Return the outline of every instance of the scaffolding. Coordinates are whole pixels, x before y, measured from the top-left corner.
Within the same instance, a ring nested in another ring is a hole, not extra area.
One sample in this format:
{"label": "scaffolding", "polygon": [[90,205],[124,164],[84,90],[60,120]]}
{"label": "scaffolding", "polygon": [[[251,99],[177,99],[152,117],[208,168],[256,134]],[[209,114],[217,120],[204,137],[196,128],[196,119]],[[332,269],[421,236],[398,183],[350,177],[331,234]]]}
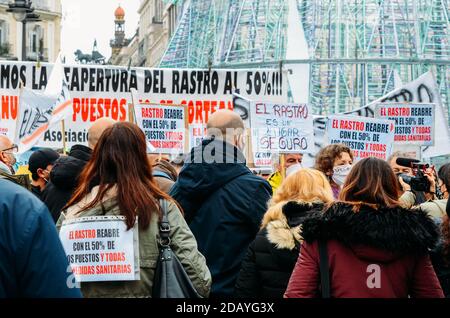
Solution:
{"label": "scaffolding", "polygon": [[[440,88],[442,100],[448,115],[450,102],[450,0],[296,0],[294,9],[298,10],[299,23],[303,29],[308,47],[309,59],[297,62],[310,64],[310,82],[309,101],[316,114],[328,114],[342,112],[366,105],[394,88],[396,78],[400,78],[404,83],[411,81],[428,70],[433,70]],[[288,18],[288,0],[187,0],[178,2],[184,8],[176,31],[161,62],[161,67],[203,68],[208,67],[259,67],[278,66],[280,62],[289,63],[286,59]]]}

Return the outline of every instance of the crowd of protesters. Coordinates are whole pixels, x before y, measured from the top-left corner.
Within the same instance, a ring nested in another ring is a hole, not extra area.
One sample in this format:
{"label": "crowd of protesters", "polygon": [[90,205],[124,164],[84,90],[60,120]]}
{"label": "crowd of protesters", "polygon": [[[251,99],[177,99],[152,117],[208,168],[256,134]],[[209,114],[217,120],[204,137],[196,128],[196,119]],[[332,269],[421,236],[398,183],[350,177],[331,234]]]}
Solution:
{"label": "crowd of protesters", "polygon": [[[363,298],[450,297],[450,223],[449,214],[450,164],[443,165],[437,172],[432,167],[423,172],[430,188],[423,191],[412,189],[405,176],[414,177],[414,169],[399,164],[406,154],[395,153],[386,161],[370,157],[354,163],[353,152],[344,144],[328,145],[317,154],[314,168],[302,168],[303,154],[291,154],[273,158],[276,164],[273,174],[265,178],[256,175],[246,166],[244,124],[238,114],[228,110],[220,110],[210,116],[207,126],[207,137],[188,154],[173,159],[150,154],[144,133],[134,124],[101,119],[94,123],[89,132],[89,145],[75,145],[66,156],[49,149],[34,151],[29,160],[30,179],[15,173],[17,146],[4,136],[0,137],[0,297],[151,297],[159,253],[161,218],[166,212],[170,229],[170,247],[182,265],[192,285],[201,297],[288,298],[330,297],[337,298]],[[139,279],[132,281],[98,281],[77,283],[73,278],[68,260],[58,235],[64,222],[95,216],[123,216],[128,230],[134,228],[138,218]]]}

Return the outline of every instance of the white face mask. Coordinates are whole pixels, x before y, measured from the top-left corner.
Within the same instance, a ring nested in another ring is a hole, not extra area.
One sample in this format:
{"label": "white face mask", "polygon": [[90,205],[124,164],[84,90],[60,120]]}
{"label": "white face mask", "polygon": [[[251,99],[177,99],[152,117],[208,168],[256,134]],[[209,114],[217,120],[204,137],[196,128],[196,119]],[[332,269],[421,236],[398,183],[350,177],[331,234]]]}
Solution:
{"label": "white face mask", "polygon": [[342,186],[345,182],[347,176],[351,170],[352,169],[352,165],[348,164],[347,165],[343,165],[337,166],[333,168],[333,174],[332,179],[337,185]]}
{"label": "white face mask", "polygon": [[299,163],[295,164],[291,166],[286,169],[286,177],[288,177],[290,175],[295,173],[301,169],[302,169],[302,168],[301,164],[297,164]]}

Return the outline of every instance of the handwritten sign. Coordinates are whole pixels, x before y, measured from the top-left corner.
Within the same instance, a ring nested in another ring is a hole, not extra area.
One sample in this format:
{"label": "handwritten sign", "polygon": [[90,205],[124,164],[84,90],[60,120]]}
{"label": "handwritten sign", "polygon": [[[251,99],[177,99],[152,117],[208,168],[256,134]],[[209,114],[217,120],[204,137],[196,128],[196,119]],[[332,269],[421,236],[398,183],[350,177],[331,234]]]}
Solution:
{"label": "handwritten sign", "polygon": [[314,138],[313,127],[313,117],[308,106],[304,104],[279,104],[259,102],[253,102],[251,105],[251,123],[253,151],[257,152],[284,153],[308,153],[313,151],[314,146],[313,142]]}
{"label": "handwritten sign", "polygon": [[253,153],[253,158],[255,167],[264,167],[271,168],[272,166],[272,155],[273,154],[269,153],[255,152],[257,153]]}
{"label": "handwritten sign", "polygon": [[124,216],[98,216],[96,217],[85,217],[64,221],[60,231],[60,238],[75,278],[79,282],[122,281],[140,280],[139,265],[138,232],[137,221],[133,229],[127,230]]}
{"label": "handwritten sign", "polygon": [[138,126],[142,129],[146,136],[147,141],[149,141],[156,150],[156,153],[177,154],[185,152],[186,136],[186,116],[185,107],[181,106],[146,105],[145,105],[135,105],[135,115]]}
{"label": "handwritten sign", "polygon": [[357,160],[369,157],[374,157],[386,160],[392,151],[392,146],[394,141],[395,123],[392,121],[353,116],[332,116],[328,118],[327,128],[328,140],[330,144],[343,143],[353,150],[355,159]]}
{"label": "handwritten sign", "polygon": [[396,144],[401,144],[427,146],[434,146],[435,108],[435,104],[425,104],[387,103],[381,103],[376,105],[375,110],[375,116],[378,118],[393,120],[395,121],[395,135],[394,140]]}

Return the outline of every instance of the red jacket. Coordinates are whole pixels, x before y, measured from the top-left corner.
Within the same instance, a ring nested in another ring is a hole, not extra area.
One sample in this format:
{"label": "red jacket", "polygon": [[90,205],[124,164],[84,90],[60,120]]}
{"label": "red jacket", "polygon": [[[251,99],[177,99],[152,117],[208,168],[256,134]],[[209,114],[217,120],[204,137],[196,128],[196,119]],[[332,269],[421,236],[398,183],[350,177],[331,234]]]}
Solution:
{"label": "red jacket", "polygon": [[305,240],[301,252],[285,293],[285,298],[303,298],[320,297],[320,276],[318,239],[327,241],[331,297],[336,298],[405,298],[409,296],[417,298],[444,298],[442,290],[428,255],[428,250],[436,244],[438,237],[438,230],[432,220],[423,212],[400,209],[374,209],[365,205],[354,205],[343,203],[336,203],[324,213],[304,222],[302,234]]}

